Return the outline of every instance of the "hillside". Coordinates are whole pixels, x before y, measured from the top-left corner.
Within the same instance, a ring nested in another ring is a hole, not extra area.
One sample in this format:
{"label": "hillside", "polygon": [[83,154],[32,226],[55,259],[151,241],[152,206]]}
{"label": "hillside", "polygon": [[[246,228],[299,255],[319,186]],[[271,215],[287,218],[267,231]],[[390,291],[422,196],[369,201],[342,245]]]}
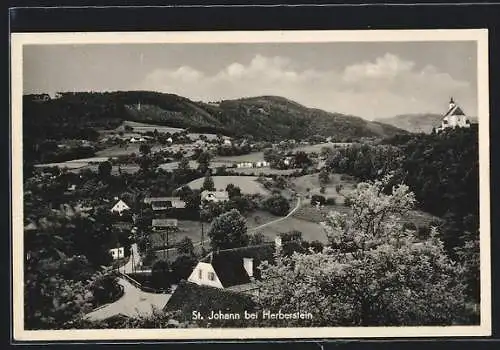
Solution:
{"label": "hillside", "polygon": [[216,104],[197,102],[177,95],[142,91],[131,92],[99,92],[61,93],[57,98],[51,99],[47,96],[43,98],[39,95],[24,95],[23,115],[25,138],[51,139],[72,138],[91,139],[97,137],[95,129],[113,129],[126,120],[188,129],[192,132],[220,133],[230,136],[250,135],[257,139],[266,140],[281,140],[285,138],[303,139],[314,135],[331,136],[337,139],[341,139],[378,136],[383,137],[406,132],[393,126],[377,122],[372,122],[356,117],[309,108],[281,97],[268,96],[222,101]]}
{"label": "hillside", "polygon": [[[392,117],[387,118],[379,119],[380,122],[394,126],[398,128],[406,130],[415,133],[430,133],[434,127],[440,126],[441,122],[443,116],[441,114],[429,113],[421,113],[417,114],[409,114],[399,115]],[[473,117],[470,117],[470,121],[473,123],[477,123],[477,119]]]}

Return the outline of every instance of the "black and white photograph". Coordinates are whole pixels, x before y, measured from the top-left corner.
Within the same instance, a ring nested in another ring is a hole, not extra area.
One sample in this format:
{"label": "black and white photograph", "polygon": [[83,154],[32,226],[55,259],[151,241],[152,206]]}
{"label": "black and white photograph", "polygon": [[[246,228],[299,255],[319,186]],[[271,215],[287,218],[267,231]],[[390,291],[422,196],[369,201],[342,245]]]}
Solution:
{"label": "black and white photograph", "polygon": [[12,156],[14,336],[21,340],[204,339],[358,337],[481,336],[491,335],[489,163],[488,30],[424,30],[96,33],[12,33]]}

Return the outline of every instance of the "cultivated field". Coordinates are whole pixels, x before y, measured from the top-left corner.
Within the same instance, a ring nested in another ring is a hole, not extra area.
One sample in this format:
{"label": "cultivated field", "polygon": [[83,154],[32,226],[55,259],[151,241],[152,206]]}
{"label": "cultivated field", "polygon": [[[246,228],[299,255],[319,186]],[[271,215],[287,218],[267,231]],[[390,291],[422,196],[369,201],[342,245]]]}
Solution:
{"label": "cultivated field", "polygon": [[[249,194],[259,194],[266,195],[269,193],[261,184],[256,181],[257,176],[213,176],[212,179],[213,179],[216,190],[224,190],[228,184],[233,184],[236,186],[240,187],[242,193]],[[191,189],[200,189],[202,186],[204,181],[204,177],[192,181],[187,184]]]}

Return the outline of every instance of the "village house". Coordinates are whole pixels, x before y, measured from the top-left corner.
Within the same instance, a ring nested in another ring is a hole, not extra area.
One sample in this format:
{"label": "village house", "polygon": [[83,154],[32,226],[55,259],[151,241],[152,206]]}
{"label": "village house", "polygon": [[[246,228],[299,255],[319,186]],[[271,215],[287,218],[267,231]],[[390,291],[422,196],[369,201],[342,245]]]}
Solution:
{"label": "village house", "polygon": [[109,252],[114,260],[119,259],[124,257],[124,247],[120,247],[118,248],[114,248],[109,250]]}
{"label": "village house", "polygon": [[111,209],[112,214],[113,213],[117,213],[120,215],[122,215],[124,211],[130,210],[130,208],[124,201],[120,199]]}
{"label": "village house", "polygon": [[[255,281],[260,279],[260,271],[257,267],[264,261],[273,262],[275,252],[277,247],[282,247],[283,245],[280,237],[276,237],[275,241],[257,245],[231,249],[221,250],[211,253],[197,263],[187,281],[199,285],[206,286],[237,291],[250,290],[255,285]],[[283,244],[288,245],[288,243]]]}
{"label": "village house", "polygon": [[443,117],[440,127],[437,128],[437,131],[441,131],[450,128],[470,128],[470,123],[469,119],[463,111],[455,102],[453,98],[451,98],[449,104],[448,110]]}
{"label": "village house", "polygon": [[229,199],[229,195],[227,191],[210,191],[206,190],[202,192],[201,193],[201,201],[218,202],[228,201]]}
{"label": "village house", "polygon": [[147,197],[143,200],[145,204],[150,204],[153,211],[162,211],[172,209],[184,209],[186,206],[186,202],[180,199],[180,197]]}

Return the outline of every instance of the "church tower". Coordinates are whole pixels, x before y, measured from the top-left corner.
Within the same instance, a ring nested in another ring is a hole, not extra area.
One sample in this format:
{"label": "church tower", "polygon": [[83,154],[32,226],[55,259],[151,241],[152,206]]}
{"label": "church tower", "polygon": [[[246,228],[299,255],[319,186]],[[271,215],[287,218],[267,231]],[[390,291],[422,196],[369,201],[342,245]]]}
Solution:
{"label": "church tower", "polygon": [[451,97],[449,102],[449,106],[448,110],[444,115],[442,119],[441,126],[436,131],[441,131],[445,129],[452,128],[461,127],[470,128],[470,122],[468,118],[460,107],[454,101],[453,97]]}

